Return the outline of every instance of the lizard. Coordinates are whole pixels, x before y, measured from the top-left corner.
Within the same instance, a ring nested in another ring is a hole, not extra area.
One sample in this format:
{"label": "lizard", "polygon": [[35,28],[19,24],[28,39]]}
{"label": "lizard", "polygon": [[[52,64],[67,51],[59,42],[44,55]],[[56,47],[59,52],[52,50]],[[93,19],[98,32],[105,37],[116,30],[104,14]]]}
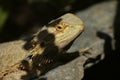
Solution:
{"label": "lizard", "polygon": [[[15,65],[9,66],[7,67],[8,69],[1,70],[0,72],[0,76],[2,77],[6,76],[11,73],[13,73],[18,70],[21,70],[32,71],[32,69],[36,68],[37,65],[37,68],[42,68],[41,66],[48,67],[50,67],[47,65],[52,63],[58,59],[61,54],[64,54],[67,47],[71,47],[68,45],[71,43],[83,32],[84,28],[84,24],[82,20],[73,14],[69,13],[66,14],[50,22],[37,32],[38,33],[33,34],[33,35],[29,41],[25,44],[24,45],[24,49],[28,50],[27,51],[26,56],[24,59],[22,56],[21,60],[17,61],[18,62],[13,64]],[[25,64],[28,63],[28,65]],[[1,52],[0,54],[2,54]],[[38,70],[40,69],[36,69]]]}

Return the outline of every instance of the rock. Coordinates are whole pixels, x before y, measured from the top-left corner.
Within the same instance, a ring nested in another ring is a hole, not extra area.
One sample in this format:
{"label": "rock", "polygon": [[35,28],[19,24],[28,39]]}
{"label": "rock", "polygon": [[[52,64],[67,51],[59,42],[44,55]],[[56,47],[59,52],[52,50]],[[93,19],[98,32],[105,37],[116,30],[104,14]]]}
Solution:
{"label": "rock", "polygon": [[83,78],[83,76],[84,70],[83,65],[85,62],[87,58],[83,56],[81,56],[81,57],[74,60],[67,64],[60,66],[59,67],[52,70],[48,72],[45,76],[47,80],[79,80]]}

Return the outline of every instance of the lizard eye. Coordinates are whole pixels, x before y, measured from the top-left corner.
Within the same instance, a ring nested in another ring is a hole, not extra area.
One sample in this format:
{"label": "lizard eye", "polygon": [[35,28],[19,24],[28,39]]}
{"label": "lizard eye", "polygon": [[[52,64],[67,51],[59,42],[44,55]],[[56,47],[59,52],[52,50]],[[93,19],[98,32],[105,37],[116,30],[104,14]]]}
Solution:
{"label": "lizard eye", "polygon": [[56,26],[56,28],[57,31],[62,31],[63,29],[64,28],[60,25]]}

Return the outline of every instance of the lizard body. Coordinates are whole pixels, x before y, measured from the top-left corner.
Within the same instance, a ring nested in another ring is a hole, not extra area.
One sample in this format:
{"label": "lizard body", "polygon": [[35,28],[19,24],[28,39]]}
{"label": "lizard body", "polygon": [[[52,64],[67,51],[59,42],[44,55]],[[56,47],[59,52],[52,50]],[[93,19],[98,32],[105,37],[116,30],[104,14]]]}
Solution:
{"label": "lizard body", "polygon": [[[50,64],[58,58],[59,54],[60,54],[65,51],[66,46],[72,42],[82,31],[83,33],[84,26],[83,22],[77,17],[75,15],[68,13],[57,19],[52,21],[47,25],[45,26],[39,31],[35,34],[33,36],[24,46],[24,48],[28,51],[26,52],[28,53],[24,54],[28,56],[24,59],[25,58],[21,57],[20,56],[21,60],[17,61],[19,63],[13,63],[16,64],[14,67],[14,65],[10,66],[7,66],[7,68],[11,67],[11,71],[7,70],[8,72],[7,74],[12,73],[14,73],[16,70],[17,72],[16,67],[19,71],[19,67],[21,71],[21,69],[24,69],[29,72],[31,71],[31,73],[34,69],[36,70],[40,70],[38,69],[42,67],[40,66],[46,67],[44,66],[50,67],[46,64]],[[0,77],[2,74],[2,77],[7,75],[6,74],[6,69],[0,71],[3,71],[1,72],[0,73]],[[9,54],[8,52],[6,55]],[[0,54],[4,54],[2,53],[0,53]],[[28,65],[25,64],[28,63]],[[17,65],[17,67],[15,66]],[[22,68],[21,66],[22,64]],[[15,67],[15,70],[14,68]]]}

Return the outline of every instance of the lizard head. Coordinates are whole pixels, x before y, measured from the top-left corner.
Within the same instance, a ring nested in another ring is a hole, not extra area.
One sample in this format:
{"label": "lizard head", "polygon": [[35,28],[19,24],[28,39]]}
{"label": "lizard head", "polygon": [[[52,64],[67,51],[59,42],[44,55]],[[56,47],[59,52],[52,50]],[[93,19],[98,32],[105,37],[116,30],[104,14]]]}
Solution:
{"label": "lizard head", "polygon": [[82,33],[84,29],[84,25],[82,21],[76,16],[72,14],[68,13],[69,14],[66,14],[59,18],[51,22],[50,23],[49,27],[48,28],[48,32],[54,34],[55,38],[55,42],[54,40],[55,45],[59,47],[59,48],[63,48],[69,44],[71,42],[78,36]]}

